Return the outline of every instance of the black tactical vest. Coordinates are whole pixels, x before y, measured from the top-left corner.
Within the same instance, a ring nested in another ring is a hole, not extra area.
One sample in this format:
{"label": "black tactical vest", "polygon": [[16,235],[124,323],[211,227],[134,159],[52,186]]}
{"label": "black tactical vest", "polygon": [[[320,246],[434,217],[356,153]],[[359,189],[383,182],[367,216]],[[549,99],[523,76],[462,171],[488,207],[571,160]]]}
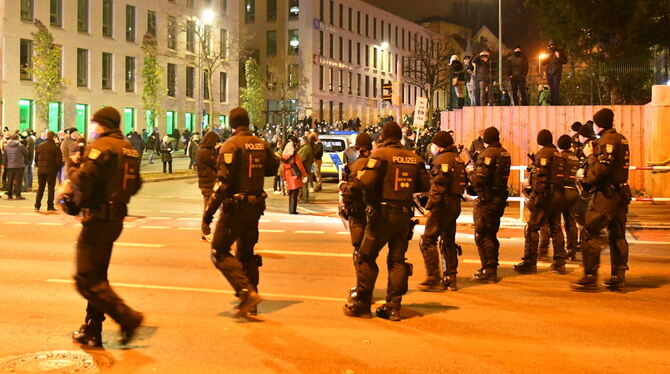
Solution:
{"label": "black tactical vest", "polygon": [[235,143],[238,148],[235,161],[236,165],[237,175],[233,176],[233,186],[232,193],[246,193],[257,194],[263,191],[266,160],[267,154],[265,142],[254,136],[238,136]]}
{"label": "black tactical vest", "polygon": [[123,204],[128,204],[132,196],[138,191],[140,186],[139,175],[140,154],[133,148],[129,142],[125,141],[115,141],[112,146],[112,150],[115,154],[118,162],[112,172],[111,181],[109,181],[109,188],[106,189],[105,201]]}
{"label": "black tactical vest", "polygon": [[565,173],[564,184],[566,186],[570,186],[575,187],[577,179],[576,176],[577,172],[580,167],[580,163],[578,158],[571,152],[564,151],[560,154],[566,159]]}
{"label": "black tactical vest", "polygon": [[496,165],[496,169],[493,175],[493,179],[491,187],[502,189],[507,189],[511,166],[511,155],[504,148],[500,148],[501,150],[500,155],[495,159]]}
{"label": "black tactical vest", "polygon": [[412,200],[415,187],[417,182],[419,157],[411,151],[399,148],[388,148],[383,151],[378,153],[385,165],[383,181],[381,193],[381,199],[387,201],[408,202]]}

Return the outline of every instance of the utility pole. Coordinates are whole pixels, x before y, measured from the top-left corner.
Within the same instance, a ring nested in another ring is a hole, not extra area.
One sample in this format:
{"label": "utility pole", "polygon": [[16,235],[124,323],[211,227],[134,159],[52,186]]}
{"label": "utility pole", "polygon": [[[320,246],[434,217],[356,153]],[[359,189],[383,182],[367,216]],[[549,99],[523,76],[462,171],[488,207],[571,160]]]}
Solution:
{"label": "utility pole", "polygon": [[499,56],[498,68],[499,78],[499,88],[502,93],[503,73],[503,50],[502,45],[503,47],[502,38],[502,0],[498,0],[499,24],[499,32],[498,36],[499,40],[499,48],[498,52]]}

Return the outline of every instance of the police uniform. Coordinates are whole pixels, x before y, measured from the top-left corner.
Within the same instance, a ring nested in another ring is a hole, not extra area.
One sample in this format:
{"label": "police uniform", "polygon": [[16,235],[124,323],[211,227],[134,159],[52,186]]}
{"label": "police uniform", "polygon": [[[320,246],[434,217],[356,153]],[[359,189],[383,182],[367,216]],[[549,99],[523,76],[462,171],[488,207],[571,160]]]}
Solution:
{"label": "police uniform", "polygon": [[429,179],[422,159],[412,152],[403,148],[401,143],[402,133],[398,125],[394,123],[387,123],[383,131],[383,145],[372,153],[357,181],[367,194],[367,224],[356,267],[357,280],[356,291],[350,295],[351,302],[345,305],[344,310],[345,314],[350,316],[369,317],[374,286],[379,270],[376,263],[377,255],[388,242],[389,252],[387,259],[388,272],[387,304],[377,309],[377,317],[399,321],[400,302],[408,287],[408,278],[411,273],[411,265],[405,262],[405,255],[411,233],[411,219],[413,215],[412,199],[415,192],[426,192],[429,187]]}
{"label": "police uniform", "polygon": [[[239,317],[246,317],[249,313],[254,314],[256,305],[262,300],[257,293],[258,289],[260,256],[254,255],[254,247],[258,240],[258,222],[265,208],[264,176],[274,176],[278,167],[278,161],[267,143],[251,133],[248,128],[249,122],[247,112],[239,107],[231,111],[231,125],[235,130],[234,134],[222,145],[219,153],[217,181],[206,210],[204,220],[209,223],[218,209],[222,207],[212,242],[211,258],[215,266],[224,276],[235,290],[241,301],[237,308]],[[234,258],[231,252],[231,245],[237,241],[237,250]]]}
{"label": "police uniform", "polygon": [[511,156],[500,143],[498,129],[491,127],[484,131],[483,139],[488,146],[477,158],[474,170],[469,174],[470,184],[469,191],[479,197],[474,205],[473,215],[475,226],[475,239],[482,266],[474,275],[475,279],[484,282],[497,282],[497,273],[499,250],[500,245],[497,236],[500,225],[500,220],[507,205],[508,191],[508,182],[511,164]]}
{"label": "police uniform", "polygon": [[538,144],[543,147],[535,154],[532,166],[529,201],[528,205],[531,212],[525,230],[525,241],[523,261],[515,266],[514,270],[522,274],[528,274],[537,272],[538,247],[539,243],[539,230],[545,223],[549,224],[554,252],[552,270],[559,273],[565,273],[565,264],[566,258],[564,237],[561,225],[561,215],[565,205],[565,198],[564,191],[566,160],[561,156],[554,145],[551,133],[547,130],[541,130],[538,134]]}
{"label": "police uniform", "polygon": [[[431,213],[427,220],[424,233],[421,237],[420,246],[427,272],[428,279],[419,286],[422,291],[439,291],[445,288],[456,291],[457,287],[456,277],[458,265],[459,246],[455,242],[456,228],[456,221],[461,211],[461,199],[467,184],[467,180],[464,163],[461,159],[451,136],[445,132],[439,131],[433,138],[433,143],[443,147],[443,151],[435,156],[430,172],[431,182],[426,209]],[[437,251],[438,239],[441,238],[439,249],[443,263],[443,274],[440,274]],[[444,137],[446,142],[438,144],[438,137]]]}
{"label": "police uniform", "polygon": [[139,172],[140,155],[124,137],[119,129],[120,115],[114,108],[106,107],[95,113],[92,120],[107,129],[88,148],[79,167],[72,167],[69,175],[71,182],[80,193],[76,198],[81,208],[82,220],[82,229],[77,242],[75,285],[78,291],[88,302],[85,324],[72,336],[77,343],[94,346],[102,346],[101,336],[102,326],[106,314],[121,326],[122,340],[124,344],[130,340],[143,318],[142,314],[130,309],[110,286],[107,276],[114,241],[120,236],[130,199],[140,189],[142,182]]}
{"label": "police uniform", "polygon": [[628,208],[631,198],[631,192],[630,187],[627,183],[630,157],[629,145],[627,139],[612,128],[614,113],[608,109],[603,109],[594,115],[594,121],[602,130],[599,138],[587,160],[588,166],[583,182],[592,186],[594,193],[587,210],[584,234],[582,240],[581,246],[583,253],[584,278],[572,285],[575,290],[582,291],[592,291],[597,289],[597,273],[600,262],[600,244],[598,238],[602,229],[607,228],[611,256],[611,278],[604,284],[612,290],[621,290],[625,285],[625,273],[628,268],[628,244],[625,237],[625,231]]}

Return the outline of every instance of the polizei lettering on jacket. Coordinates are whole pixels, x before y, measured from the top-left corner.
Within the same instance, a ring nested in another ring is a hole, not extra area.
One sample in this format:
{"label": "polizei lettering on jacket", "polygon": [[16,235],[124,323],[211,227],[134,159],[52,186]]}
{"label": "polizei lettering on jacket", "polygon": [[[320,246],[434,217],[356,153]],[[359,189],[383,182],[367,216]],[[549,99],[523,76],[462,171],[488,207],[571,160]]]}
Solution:
{"label": "polizei lettering on jacket", "polygon": [[254,151],[252,150],[260,151],[265,149],[265,147],[263,143],[245,143],[245,149]]}
{"label": "polizei lettering on jacket", "polygon": [[392,158],[392,162],[394,163],[407,164],[416,164],[418,160],[414,157],[408,156],[393,156]]}

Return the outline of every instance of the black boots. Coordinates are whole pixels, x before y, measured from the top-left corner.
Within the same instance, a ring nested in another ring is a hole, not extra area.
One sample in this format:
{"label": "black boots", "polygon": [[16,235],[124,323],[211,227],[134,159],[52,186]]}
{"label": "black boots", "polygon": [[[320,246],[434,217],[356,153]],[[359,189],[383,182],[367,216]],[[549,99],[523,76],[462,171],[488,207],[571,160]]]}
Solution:
{"label": "black boots", "polygon": [[554,262],[550,267],[550,271],[555,273],[563,275],[567,273],[564,263],[556,262]]}
{"label": "black boots", "polygon": [[598,287],[597,280],[597,275],[587,275],[589,274],[583,276],[580,280],[576,282],[571,284],[572,290],[580,292],[593,292],[597,291]]}
{"label": "black boots", "polygon": [[131,311],[124,319],[123,323],[120,323],[121,327],[121,337],[120,342],[125,345],[129,343],[133,338],[139,326],[141,325],[144,318],[143,314],[135,311]]}
{"label": "black boots", "polygon": [[602,283],[604,286],[611,291],[619,292],[624,291],[625,283],[625,272],[621,271],[615,274],[611,275],[610,279]]}
{"label": "black boots", "polygon": [[497,273],[497,269],[495,268],[483,268],[478,270],[473,274],[473,278],[478,281],[484,283],[494,283],[498,282]]}
{"label": "black boots", "polygon": [[451,291],[455,291],[458,289],[457,284],[457,278],[455,272],[454,274],[450,274],[444,275],[442,282],[444,288],[449,290]]}
{"label": "black boots", "polygon": [[90,347],[102,347],[102,340],[101,336],[102,330],[102,322],[90,320],[81,326],[79,330],[72,333],[72,338],[74,343]]}
{"label": "black boots", "polygon": [[348,302],[343,307],[343,312],[346,316],[353,317],[364,318],[368,319],[372,317],[370,309],[370,303],[361,301],[361,297],[358,293],[356,287],[350,289],[348,297]]}
{"label": "black boots", "polygon": [[401,321],[400,312],[400,302],[388,302],[376,309],[376,313],[377,317],[388,320],[393,321]]}
{"label": "black boots", "polygon": [[437,279],[433,277],[429,277],[427,280],[419,284],[418,287],[419,291],[426,292],[441,292],[445,290],[445,288],[441,280]]}
{"label": "black boots", "polygon": [[522,262],[516,265],[514,265],[514,271],[515,271],[520,274],[533,274],[537,273],[537,265],[526,261],[522,261]]}
{"label": "black boots", "polygon": [[243,318],[247,316],[251,313],[256,311],[256,306],[263,300],[257,292],[253,290],[243,289],[239,294],[240,302],[236,308],[237,310],[237,317],[241,317]]}

